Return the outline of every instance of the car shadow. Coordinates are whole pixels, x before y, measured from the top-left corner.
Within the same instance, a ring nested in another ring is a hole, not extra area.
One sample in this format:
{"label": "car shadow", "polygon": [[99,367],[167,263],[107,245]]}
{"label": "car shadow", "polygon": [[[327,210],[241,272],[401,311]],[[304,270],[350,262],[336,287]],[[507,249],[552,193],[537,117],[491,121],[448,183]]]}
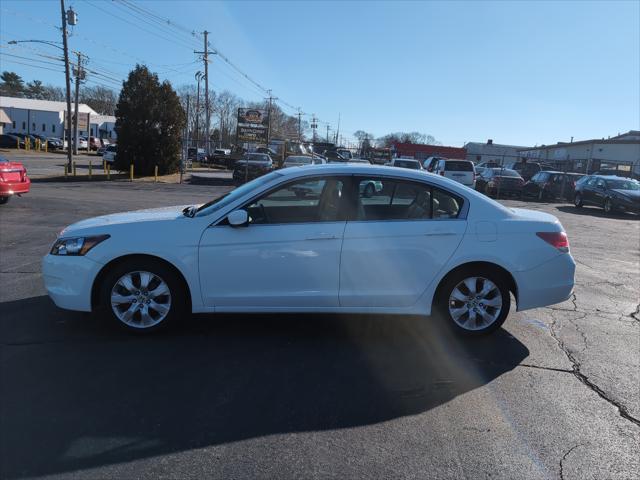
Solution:
{"label": "car shadow", "polygon": [[454,334],[435,318],[352,315],[227,315],[188,317],[173,331],[145,337],[133,336],[90,315],[59,310],[45,296],[0,304],[0,334],[2,361],[0,421],[1,477],[9,479],[69,472],[281,433],[331,430],[369,425],[430,410],[466,392],[481,387],[516,367],[530,354],[526,347],[502,328],[488,337],[463,338]]}
{"label": "car shadow", "polygon": [[580,208],[577,208],[573,206],[565,205],[555,207],[562,212],[577,215],[614,219],[633,220],[640,220],[640,215],[636,215],[629,213],[621,212],[617,212],[609,214],[605,213],[603,209],[596,207],[588,207],[584,206]]}

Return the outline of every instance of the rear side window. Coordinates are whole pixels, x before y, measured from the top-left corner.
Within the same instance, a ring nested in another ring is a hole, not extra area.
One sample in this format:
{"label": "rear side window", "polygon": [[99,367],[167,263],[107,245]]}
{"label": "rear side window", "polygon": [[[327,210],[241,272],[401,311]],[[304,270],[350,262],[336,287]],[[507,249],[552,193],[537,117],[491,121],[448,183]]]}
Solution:
{"label": "rear side window", "polygon": [[453,194],[427,184],[386,178],[363,178],[358,180],[358,196],[356,220],[363,221],[408,220],[443,219],[457,218],[462,210],[463,199]]}
{"label": "rear side window", "polygon": [[445,170],[448,171],[458,171],[473,172],[474,170],[473,163],[465,161],[460,161],[448,160],[446,161]]}

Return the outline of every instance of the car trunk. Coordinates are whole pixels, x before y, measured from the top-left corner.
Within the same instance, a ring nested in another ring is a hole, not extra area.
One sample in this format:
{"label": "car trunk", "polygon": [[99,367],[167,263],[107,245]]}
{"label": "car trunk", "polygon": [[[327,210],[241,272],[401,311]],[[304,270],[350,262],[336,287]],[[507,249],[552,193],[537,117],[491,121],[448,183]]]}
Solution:
{"label": "car trunk", "polygon": [[26,171],[22,165],[18,163],[10,162],[6,163],[0,164],[0,176],[4,182],[9,182],[13,183],[18,182],[23,182]]}

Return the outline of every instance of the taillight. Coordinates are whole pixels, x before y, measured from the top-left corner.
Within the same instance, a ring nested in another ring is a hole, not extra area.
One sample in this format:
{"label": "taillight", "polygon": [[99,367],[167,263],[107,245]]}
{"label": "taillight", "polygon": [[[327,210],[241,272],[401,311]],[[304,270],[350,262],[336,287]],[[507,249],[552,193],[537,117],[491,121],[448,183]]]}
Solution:
{"label": "taillight", "polygon": [[565,232],[537,232],[536,235],[543,240],[552,246],[565,253],[569,251],[569,243],[568,238]]}

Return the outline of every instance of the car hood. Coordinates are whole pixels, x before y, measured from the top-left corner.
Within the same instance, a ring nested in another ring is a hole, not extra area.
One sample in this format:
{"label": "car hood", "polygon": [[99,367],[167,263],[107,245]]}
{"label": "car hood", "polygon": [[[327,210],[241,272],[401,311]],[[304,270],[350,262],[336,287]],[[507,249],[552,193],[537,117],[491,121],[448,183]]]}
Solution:
{"label": "car hood", "polygon": [[145,222],[154,222],[172,220],[183,217],[182,210],[189,205],[184,205],[180,206],[175,206],[158,208],[119,213],[95,217],[80,221],[66,227],[60,234],[60,236],[67,236],[82,230],[109,226]]}
{"label": "car hood", "polygon": [[640,190],[631,190],[617,189],[613,189],[612,191],[632,199],[639,200],[640,198]]}

